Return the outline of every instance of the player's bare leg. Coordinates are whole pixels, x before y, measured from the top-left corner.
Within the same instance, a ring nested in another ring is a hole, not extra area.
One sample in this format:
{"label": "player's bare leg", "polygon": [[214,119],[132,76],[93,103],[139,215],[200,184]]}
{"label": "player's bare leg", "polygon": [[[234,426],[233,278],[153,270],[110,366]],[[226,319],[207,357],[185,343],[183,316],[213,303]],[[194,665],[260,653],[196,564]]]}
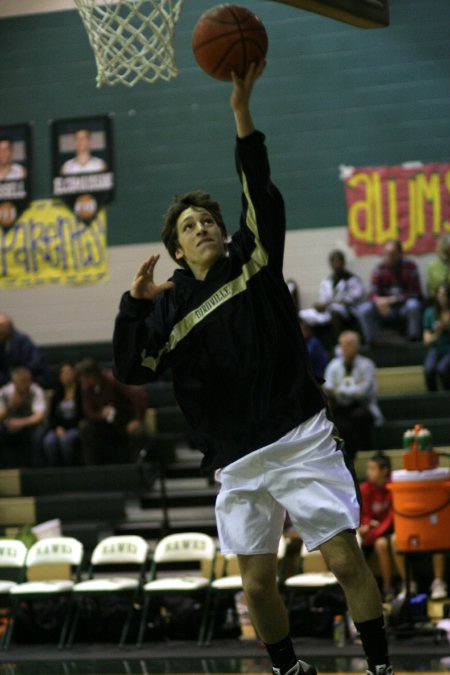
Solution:
{"label": "player's bare leg", "polygon": [[277,572],[277,556],[272,554],[261,554],[263,555],[238,556],[239,565],[249,612],[254,627],[259,637],[266,643],[274,643],[285,637],[289,631],[289,624],[287,611],[278,591],[276,582]]}
{"label": "player's bare leg", "polygon": [[376,581],[365,560],[354,533],[347,531],[337,535],[327,542],[319,547],[329,568],[336,576],[346,596],[347,604],[355,624],[359,632],[368,661],[368,673],[380,675],[392,675],[393,671],[389,661],[387,641],[384,625],[381,598]]}
{"label": "player's bare leg", "polygon": [[382,615],[382,605],[379,590],[375,579],[368,566],[354,534],[350,532],[344,532],[337,535],[319,548],[329,568],[336,576],[345,594],[348,607],[354,621],[359,622],[369,620]]}
{"label": "player's bare leg", "polygon": [[304,672],[310,675],[316,675],[315,668],[304,662],[297,659],[290,639],[288,614],[277,588],[277,567],[278,563],[276,554],[263,554],[246,556],[239,555],[238,560],[249,613],[257,635],[264,642],[273,662],[273,675],[299,675]]}

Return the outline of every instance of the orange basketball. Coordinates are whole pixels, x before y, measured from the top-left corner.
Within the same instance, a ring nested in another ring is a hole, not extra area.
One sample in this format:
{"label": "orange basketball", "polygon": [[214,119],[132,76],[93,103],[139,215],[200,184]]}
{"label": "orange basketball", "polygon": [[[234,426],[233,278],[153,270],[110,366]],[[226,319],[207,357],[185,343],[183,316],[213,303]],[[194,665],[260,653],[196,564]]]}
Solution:
{"label": "orange basketball", "polygon": [[193,53],[199,66],[209,75],[220,80],[231,80],[231,71],[235,72],[239,77],[243,77],[249,66],[253,62],[258,62],[265,58],[268,46],[268,37],[262,21],[252,12],[246,8],[238,5],[222,4],[207,11],[200,17],[193,31],[192,42]]}

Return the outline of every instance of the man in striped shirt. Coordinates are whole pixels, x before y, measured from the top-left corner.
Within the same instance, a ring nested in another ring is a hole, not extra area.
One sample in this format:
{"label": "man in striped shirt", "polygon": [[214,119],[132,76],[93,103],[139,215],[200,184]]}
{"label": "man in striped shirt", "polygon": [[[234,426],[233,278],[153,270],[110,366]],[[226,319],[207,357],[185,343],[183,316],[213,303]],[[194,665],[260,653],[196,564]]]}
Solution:
{"label": "man in striped shirt", "polygon": [[415,262],[403,257],[402,246],[400,240],[390,240],[385,243],[383,250],[383,259],[375,268],[371,277],[369,301],[362,304],[356,310],[361,326],[365,342],[370,344],[376,339],[381,326],[392,326],[396,328],[402,328],[406,322],[406,333],[407,339],[412,341],[419,340],[421,336],[422,293],[418,268]]}

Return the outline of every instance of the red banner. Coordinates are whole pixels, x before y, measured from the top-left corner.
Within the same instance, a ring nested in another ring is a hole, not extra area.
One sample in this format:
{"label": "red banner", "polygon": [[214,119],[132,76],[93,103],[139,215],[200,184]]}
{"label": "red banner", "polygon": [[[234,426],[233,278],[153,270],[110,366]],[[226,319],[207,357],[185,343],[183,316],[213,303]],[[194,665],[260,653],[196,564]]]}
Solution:
{"label": "red banner", "polygon": [[410,253],[421,254],[435,251],[437,237],[444,232],[450,232],[450,164],[439,163],[417,164],[409,166],[391,166],[362,168],[344,167],[344,177],[348,219],[348,234],[349,244],[358,256],[381,253],[383,244],[388,240],[398,239],[402,242],[404,251]]}

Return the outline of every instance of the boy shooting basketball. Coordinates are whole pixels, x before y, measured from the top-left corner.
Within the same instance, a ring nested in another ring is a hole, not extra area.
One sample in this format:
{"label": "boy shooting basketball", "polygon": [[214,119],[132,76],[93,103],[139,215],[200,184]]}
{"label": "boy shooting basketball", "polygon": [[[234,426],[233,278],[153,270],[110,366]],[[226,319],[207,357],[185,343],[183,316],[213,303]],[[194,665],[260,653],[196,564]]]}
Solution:
{"label": "boy shooting basketball", "polygon": [[276,587],[277,550],[286,511],[309,549],[319,548],[344,590],[367,655],[369,672],[375,675],[393,673],[389,664],[379,591],[357,544],[354,531],[359,526],[359,505],[354,481],[331,423],[327,420],[323,396],[314,376],[292,301],[282,274],[285,227],[283,199],[271,180],[263,134],[255,130],[248,105],[252,88],[265,65],[251,66],[243,80],[233,76],[233,89],[230,101],[237,129],[236,161],[243,191],[240,229],[228,243],[219,205],[203,192],[189,193],[175,200],[168,211],[162,237],[171,256],[183,266],[170,280],[158,285],[153,278],[158,256],[151,256],[138,270],[129,293],[123,295],[113,337],[116,375],[124,382],[139,384],[153,379],[171,367],[176,397],[191,427],[197,447],[203,452],[202,471],[214,471],[222,486],[215,505],[221,551],[237,553],[250,614],[257,633],[267,646],[275,675],[317,674],[314,667],[297,659],[289,635],[288,616]]}

